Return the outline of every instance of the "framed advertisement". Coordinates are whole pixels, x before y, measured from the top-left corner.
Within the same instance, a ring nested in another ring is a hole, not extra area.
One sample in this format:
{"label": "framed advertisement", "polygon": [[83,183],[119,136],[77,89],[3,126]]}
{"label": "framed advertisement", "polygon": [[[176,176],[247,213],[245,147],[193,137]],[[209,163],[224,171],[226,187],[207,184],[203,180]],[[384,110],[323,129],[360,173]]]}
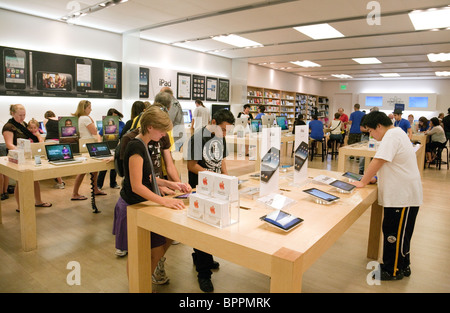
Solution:
{"label": "framed advertisement", "polygon": [[217,101],[218,81],[218,79],[217,78],[207,77],[206,80],[206,101]]}
{"label": "framed advertisement", "polygon": [[72,97],[122,99],[121,76],[122,62],[82,57],[78,56],[66,55],[0,46],[0,95],[12,96],[53,97]]}
{"label": "framed advertisement", "polygon": [[188,100],[192,99],[191,98],[191,74],[177,73],[177,99]]}
{"label": "framed advertisement", "polygon": [[192,83],[192,99],[195,100],[199,99],[200,100],[205,100],[206,88],[206,81],[205,76],[193,75],[192,77],[193,82]]}
{"label": "framed advertisement", "polygon": [[229,102],[229,80],[227,79],[219,79],[219,89],[218,87],[219,92],[218,101],[223,102]]}

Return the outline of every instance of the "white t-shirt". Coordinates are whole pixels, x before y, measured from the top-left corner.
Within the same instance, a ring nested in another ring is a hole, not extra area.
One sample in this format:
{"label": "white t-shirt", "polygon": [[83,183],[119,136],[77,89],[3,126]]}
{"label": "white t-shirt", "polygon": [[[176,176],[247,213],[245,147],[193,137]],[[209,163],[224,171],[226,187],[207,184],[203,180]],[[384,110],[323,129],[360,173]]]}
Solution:
{"label": "white t-shirt", "polygon": [[93,122],[89,116],[83,115],[85,116],[80,116],[78,122],[79,120],[79,128],[80,138],[86,139],[90,138],[94,138],[94,137],[87,128],[87,126]]}
{"label": "white t-shirt", "polygon": [[398,126],[387,131],[384,136],[374,157],[380,159],[387,161],[380,169],[377,174],[378,180],[378,204],[385,207],[399,207],[420,206],[423,201],[422,183],[414,149],[406,133]]}
{"label": "white t-shirt", "polygon": [[205,126],[209,124],[210,116],[209,117],[209,112],[207,108],[202,106],[198,106],[194,111],[194,115],[193,117],[195,125],[194,124],[194,129],[196,130]]}
{"label": "white t-shirt", "polygon": [[341,123],[343,123],[339,120],[332,120],[330,127],[331,133],[332,134],[338,135],[341,134]]}

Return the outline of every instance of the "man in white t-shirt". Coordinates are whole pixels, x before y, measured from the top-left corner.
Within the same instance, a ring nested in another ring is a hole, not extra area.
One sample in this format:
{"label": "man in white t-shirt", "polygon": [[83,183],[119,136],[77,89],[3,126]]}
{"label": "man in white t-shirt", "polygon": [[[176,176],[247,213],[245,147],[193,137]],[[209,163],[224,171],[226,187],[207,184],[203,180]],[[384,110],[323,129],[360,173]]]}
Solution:
{"label": "man in white t-shirt", "polygon": [[370,135],[376,140],[381,141],[376,153],[368,167],[361,181],[352,183],[358,187],[364,187],[376,174],[378,178],[378,204],[384,207],[383,234],[384,238],[383,263],[380,267],[380,280],[398,280],[411,275],[410,264],[410,243],[418,210],[423,200],[422,184],[413,146],[405,132],[400,127],[394,127],[389,117],[384,112],[372,112],[365,116],[363,124],[369,131]]}

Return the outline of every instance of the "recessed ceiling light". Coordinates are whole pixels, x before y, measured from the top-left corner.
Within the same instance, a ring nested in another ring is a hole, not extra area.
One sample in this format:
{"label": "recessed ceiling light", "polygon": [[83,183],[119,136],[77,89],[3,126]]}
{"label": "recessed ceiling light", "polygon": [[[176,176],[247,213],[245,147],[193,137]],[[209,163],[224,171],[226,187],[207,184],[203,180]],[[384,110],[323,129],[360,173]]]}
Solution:
{"label": "recessed ceiling light", "polygon": [[374,57],[370,57],[368,58],[353,58],[354,61],[360,64],[376,64],[383,63],[376,58]]}
{"label": "recessed ceiling light", "polygon": [[324,24],[320,24],[304,26],[294,27],[294,29],[314,39],[320,39],[333,38],[344,37],[344,35],[334,28],[328,24],[326,23],[322,23]]}
{"label": "recessed ceiling light", "polygon": [[293,62],[291,61],[290,63],[300,66],[305,67],[320,67],[322,66],[318,64],[307,60],[303,60],[305,61],[297,61]]}
{"label": "recessed ceiling light", "polygon": [[254,47],[259,46],[257,47],[262,47],[263,45],[259,43],[245,38],[237,35],[231,34],[232,35],[228,35],[216,36],[211,39],[218,41],[235,46],[243,48],[244,47]]}
{"label": "recessed ceiling light", "polygon": [[383,76],[384,77],[399,77],[401,76],[397,73],[380,73],[379,75]]}
{"label": "recessed ceiling light", "polygon": [[338,78],[344,79],[347,78],[353,78],[352,76],[345,74],[332,74],[331,76]]}
{"label": "recessed ceiling light", "polygon": [[450,7],[445,7],[438,9],[430,9],[426,10],[414,11],[408,14],[411,21],[416,31],[417,30],[422,30],[440,28],[445,28],[450,27]]}
{"label": "recessed ceiling light", "polygon": [[441,62],[450,61],[450,53],[441,53],[437,54],[431,53],[432,54],[428,54],[427,56],[429,60],[429,61],[434,62]]}
{"label": "recessed ceiling light", "polygon": [[434,75],[439,76],[450,76],[450,71],[439,71],[434,73],[436,74]]}

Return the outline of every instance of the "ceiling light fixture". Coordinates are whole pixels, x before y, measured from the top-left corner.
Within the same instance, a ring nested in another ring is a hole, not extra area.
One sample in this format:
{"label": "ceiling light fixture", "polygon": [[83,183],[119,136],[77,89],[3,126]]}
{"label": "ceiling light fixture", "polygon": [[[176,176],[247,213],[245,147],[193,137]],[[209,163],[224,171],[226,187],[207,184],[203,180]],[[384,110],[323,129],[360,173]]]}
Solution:
{"label": "ceiling light fixture", "polygon": [[411,21],[416,31],[417,30],[437,29],[450,27],[450,7],[444,7],[438,9],[434,8],[426,10],[419,10],[413,11],[408,14]]}
{"label": "ceiling light fixture", "polygon": [[383,63],[376,58],[374,57],[369,57],[367,58],[353,58],[354,61],[360,64],[376,64]]}
{"label": "ceiling light fixture", "polygon": [[450,53],[441,53],[437,54],[431,53],[427,55],[429,61],[434,62],[443,62],[450,61]]}
{"label": "ceiling light fixture", "polygon": [[434,75],[439,76],[446,77],[450,76],[450,71],[439,71],[434,73],[436,74]]}
{"label": "ceiling light fixture", "polygon": [[263,47],[263,45],[259,43],[240,36],[232,34],[228,35],[226,35],[216,36],[211,39],[222,42],[231,45],[243,48],[252,47]]}
{"label": "ceiling light fixture", "polygon": [[77,18],[96,12],[109,7],[112,6],[127,2],[129,0],[110,0],[108,1],[104,1],[100,3],[87,7],[81,10],[75,12],[71,12],[71,13],[60,18],[60,20],[67,22],[69,22],[74,19]]}
{"label": "ceiling light fixture", "polygon": [[342,79],[350,78],[354,78],[352,76],[345,74],[332,74],[331,76]]}
{"label": "ceiling light fixture", "polygon": [[397,73],[380,73],[379,75],[383,76],[384,77],[399,77],[401,76]]}
{"label": "ceiling light fixture", "polygon": [[336,38],[341,37],[345,37],[344,35],[334,28],[328,24],[326,23],[322,23],[324,24],[319,24],[304,26],[294,27],[294,29],[306,35],[307,36],[317,40],[318,39]]}
{"label": "ceiling light fixture", "polygon": [[305,61],[291,61],[290,63],[300,66],[305,67],[321,67],[321,65],[307,60],[303,60]]}

